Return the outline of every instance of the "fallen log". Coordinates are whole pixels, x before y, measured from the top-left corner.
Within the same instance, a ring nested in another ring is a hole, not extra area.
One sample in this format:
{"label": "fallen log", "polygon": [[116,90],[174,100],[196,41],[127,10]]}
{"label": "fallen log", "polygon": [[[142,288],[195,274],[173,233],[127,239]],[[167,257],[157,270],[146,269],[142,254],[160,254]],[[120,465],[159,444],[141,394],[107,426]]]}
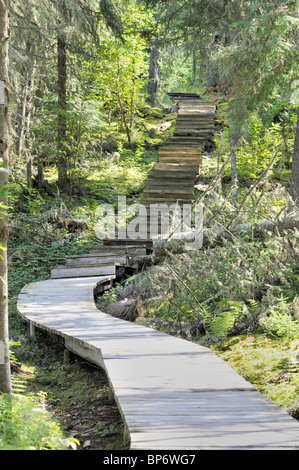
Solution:
{"label": "fallen log", "polygon": [[203,247],[210,247],[219,244],[224,239],[232,239],[238,235],[247,235],[253,238],[260,238],[272,236],[275,233],[285,233],[289,231],[299,230],[299,216],[289,216],[282,220],[273,221],[269,219],[260,221],[253,224],[248,223],[246,224],[240,224],[233,226],[228,229],[224,227],[220,227],[216,229],[208,228],[203,228]]}
{"label": "fallen log", "polygon": [[87,222],[75,219],[68,217],[63,217],[56,214],[52,215],[54,214],[48,216],[48,222],[56,225],[62,228],[67,228],[72,227],[75,229],[82,229],[87,228],[88,225]]}
{"label": "fallen log", "polygon": [[138,317],[138,313],[136,309],[136,300],[134,299],[129,299],[125,298],[125,299],[119,301],[111,302],[109,306],[109,312],[112,316],[123,319],[129,321],[133,321]]}

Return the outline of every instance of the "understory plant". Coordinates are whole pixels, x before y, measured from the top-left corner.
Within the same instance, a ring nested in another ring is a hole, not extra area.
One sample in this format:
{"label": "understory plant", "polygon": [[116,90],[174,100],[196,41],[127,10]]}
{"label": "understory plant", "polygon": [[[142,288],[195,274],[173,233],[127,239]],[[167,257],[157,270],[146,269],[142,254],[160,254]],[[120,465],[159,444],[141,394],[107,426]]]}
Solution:
{"label": "understory plant", "polygon": [[50,416],[43,407],[42,404],[29,399],[28,397],[17,394],[11,397],[0,393],[0,450],[57,450],[76,449],[77,442],[76,439],[64,437],[60,425],[56,422],[52,420]]}

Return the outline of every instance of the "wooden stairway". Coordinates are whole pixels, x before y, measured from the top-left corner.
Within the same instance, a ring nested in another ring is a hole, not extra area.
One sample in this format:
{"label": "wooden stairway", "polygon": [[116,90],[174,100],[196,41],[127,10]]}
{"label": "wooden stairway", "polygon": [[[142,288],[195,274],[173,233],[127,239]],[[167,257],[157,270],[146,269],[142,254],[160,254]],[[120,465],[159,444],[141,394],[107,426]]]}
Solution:
{"label": "wooden stairway", "polygon": [[[147,228],[147,235],[146,239],[150,239],[150,208],[156,205],[165,204],[170,206],[176,203],[180,209],[184,204],[192,205],[194,196],[194,181],[199,172],[202,161],[202,152],[206,143],[212,138],[214,131],[214,117],[217,106],[210,102],[202,100],[198,94],[182,93],[183,94],[170,93],[170,97],[179,107],[175,131],[172,137],[162,144],[158,152],[158,161],[152,171],[147,181],[140,204],[146,209],[146,213],[138,215],[140,224],[146,224]],[[161,220],[158,218],[156,223],[158,230],[161,230]],[[155,222],[151,221],[152,227],[154,227]]]}
{"label": "wooden stairway", "polygon": [[91,249],[89,254],[68,256],[65,259],[65,265],[55,266],[51,268],[51,279],[60,279],[84,277],[103,276],[109,276],[112,278],[117,278],[117,272],[120,267],[126,267],[129,263],[129,259],[133,256],[142,256],[146,255],[147,251],[145,246],[127,245],[129,246],[119,246],[100,246],[92,248]]}

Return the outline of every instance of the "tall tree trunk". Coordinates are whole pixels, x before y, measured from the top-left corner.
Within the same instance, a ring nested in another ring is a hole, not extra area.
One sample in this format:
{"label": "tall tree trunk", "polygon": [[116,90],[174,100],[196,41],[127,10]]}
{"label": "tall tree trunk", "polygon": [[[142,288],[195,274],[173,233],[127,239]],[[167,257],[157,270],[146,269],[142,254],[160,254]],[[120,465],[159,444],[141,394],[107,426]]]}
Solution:
{"label": "tall tree trunk", "polygon": [[[1,195],[0,203],[7,207],[7,195],[3,193],[8,183],[8,179],[7,172],[9,164],[9,110],[8,112],[9,98],[8,67],[8,43],[9,39],[8,24],[8,0],[0,0],[0,86],[2,93],[0,90],[0,158],[3,163],[0,173],[0,187]],[[8,236],[8,220],[6,212],[1,209],[0,220],[0,242],[1,246],[0,259],[0,390],[5,393],[11,394],[11,378],[10,369],[9,346],[8,317],[8,295],[7,256],[6,252]]]}
{"label": "tall tree trunk", "polygon": [[[230,86],[230,90],[231,98],[229,104],[229,115],[230,137],[231,168],[231,182],[233,187],[232,196],[234,205],[238,202],[238,192],[237,188],[238,180],[237,171],[236,150],[238,143],[240,139],[240,129],[237,123],[236,109],[236,105],[235,100],[232,96],[232,90]],[[228,0],[224,0],[223,6],[224,8],[225,28],[224,43],[225,47],[229,47],[231,42],[230,31],[229,17],[228,6]]]}
{"label": "tall tree trunk", "polygon": [[118,55],[117,57],[117,75],[116,79],[117,85],[117,92],[118,102],[121,114],[122,121],[124,125],[129,143],[131,143],[131,139],[130,130],[127,121],[123,104],[121,97],[122,95],[120,87],[120,60]]}
{"label": "tall tree trunk", "polygon": [[16,149],[16,153],[21,160],[24,156],[26,161],[30,152],[30,148],[29,133],[31,121],[32,107],[33,94],[35,82],[35,75],[36,71],[34,54],[32,54],[34,47],[31,42],[27,42],[26,47],[27,56],[30,63],[30,67],[23,67],[23,82],[17,107],[16,126],[16,140],[15,145]]}
{"label": "tall tree trunk", "polygon": [[296,201],[296,204],[299,208],[299,106],[297,109],[297,122],[294,147],[293,156],[291,175],[290,182],[290,193],[294,200]]}
{"label": "tall tree trunk", "polygon": [[236,155],[237,147],[239,143],[241,135],[240,128],[237,122],[237,118],[235,110],[236,103],[230,101],[229,105],[230,137],[230,143],[231,165],[231,183],[233,188],[232,193],[233,204],[237,204],[238,200],[238,176]]}
{"label": "tall tree trunk", "polygon": [[57,141],[58,159],[58,186],[61,191],[65,192],[69,192],[68,162],[66,142],[67,136],[67,65],[66,42],[66,37],[65,33],[59,33],[58,36],[57,46],[58,60],[58,124],[57,135],[58,143]]}
{"label": "tall tree trunk", "polygon": [[195,48],[192,52],[192,84],[194,85],[196,83],[197,75],[197,51]]}
{"label": "tall tree trunk", "polygon": [[160,71],[159,60],[160,56],[159,49],[159,40],[158,36],[155,40],[154,46],[152,47],[150,56],[149,75],[148,91],[149,93],[149,100],[152,105],[157,107],[161,106],[160,98],[159,94],[160,88]]}
{"label": "tall tree trunk", "polygon": [[[240,91],[240,89],[242,82],[237,72],[233,78],[233,83],[231,82],[229,91],[231,98],[229,103],[230,139],[231,167],[231,181],[233,188],[232,194],[233,202],[236,205],[238,201],[238,172],[236,156],[237,147],[240,145],[242,140],[248,141],[249,137],[247,121],[247,109],[246,102]],[[229,47],[232,43],[231,36],[229,12],[229,0],[224,0],[223,6],[224,10],[225,25],[224,26],[224,43],[225,47]],[[242,18],[243,12],[240,5],[240,9],[235,15],[235,21],[238,21]]]}

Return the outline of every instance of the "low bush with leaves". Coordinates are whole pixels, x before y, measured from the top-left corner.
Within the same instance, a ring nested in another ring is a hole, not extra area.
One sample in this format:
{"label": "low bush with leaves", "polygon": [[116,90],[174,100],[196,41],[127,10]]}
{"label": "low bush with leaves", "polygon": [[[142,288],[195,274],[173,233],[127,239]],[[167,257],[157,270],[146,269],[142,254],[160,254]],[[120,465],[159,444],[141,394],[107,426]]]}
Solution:
{"label": "low bush with leaves", "polygon": [[24,396],[20,395],[9,397],[0,393],[0,450],[57,450],[76,449],[77,443],[76,438],[64,438],[61,428],[58,423],[50,419],[49,415],[43,408],[41,404],[33,401]]}

